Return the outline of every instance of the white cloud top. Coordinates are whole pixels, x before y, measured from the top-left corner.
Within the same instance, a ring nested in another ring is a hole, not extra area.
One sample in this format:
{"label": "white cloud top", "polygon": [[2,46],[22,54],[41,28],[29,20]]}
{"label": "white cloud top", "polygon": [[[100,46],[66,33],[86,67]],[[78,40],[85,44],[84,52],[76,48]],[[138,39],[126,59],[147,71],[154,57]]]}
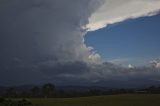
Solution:
{"label": "white cloud top", "polygon": [[86,26],[88,29],[88,31],[92,31],[100,29],[105,27],[109,24],[112,24],[123,21],[130,18],[136,18],[146,16],[151,16],[157,14],[160,9],[160,0],[104,0],[104,4],[93,14],[92,15],[89,20],[89,24]]}

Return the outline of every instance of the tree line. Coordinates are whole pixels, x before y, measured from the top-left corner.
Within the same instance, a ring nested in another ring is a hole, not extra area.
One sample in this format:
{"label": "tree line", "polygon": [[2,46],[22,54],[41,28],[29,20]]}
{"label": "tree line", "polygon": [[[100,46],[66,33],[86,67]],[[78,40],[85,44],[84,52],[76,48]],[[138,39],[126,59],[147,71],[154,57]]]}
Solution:
{"label": "tree line", "polygon": [[134,93],[149,93],[160,94],[160,86],[156,87],[157,86],[152,86],[142,89],[102,89],[96,89],[82,90],[64,90],[56,88],[56,86],[55,85],[51,83],[48,83],[41,86],[33,86],[29,89],[25,90],[14,88],[16,87],[11,87],[6,89],[2,91],[0,89],[0,97],[5,98],[61,98],[78,97],[94,96],[107,95],[121,94]]}

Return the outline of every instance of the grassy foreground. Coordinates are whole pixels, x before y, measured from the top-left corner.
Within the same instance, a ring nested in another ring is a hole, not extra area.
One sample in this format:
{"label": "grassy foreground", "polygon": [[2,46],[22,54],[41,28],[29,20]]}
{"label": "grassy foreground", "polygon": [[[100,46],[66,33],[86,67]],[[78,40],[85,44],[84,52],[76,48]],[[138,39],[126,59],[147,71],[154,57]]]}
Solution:
{"label": "grassy foreground", "polygon": [[160,95],[158,94],[152,95],[154,94],[128,94],[126,95],[117,95],[103,96],[89,97],[73,98],[62,98],[56,99],[58,98],[48,99],[29,99],[34,105],[43,106],[160,106]]}

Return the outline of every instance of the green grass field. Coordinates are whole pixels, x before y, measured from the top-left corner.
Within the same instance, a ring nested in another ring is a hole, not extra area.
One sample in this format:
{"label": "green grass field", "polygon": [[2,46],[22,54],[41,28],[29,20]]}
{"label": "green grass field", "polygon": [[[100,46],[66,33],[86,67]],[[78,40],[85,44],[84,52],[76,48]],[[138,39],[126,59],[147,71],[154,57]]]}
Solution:
{"label": "green grass field", "polygon": [[151,94],[150,95],[144,94],[128,94],[126,95],[117,95],[103,96],[89,97],[73,98],[62,98],[56,99],[58,98],[48,99],[29,99],[34,105],[41,106],[160,106],[160,95],[156,94],[155,95]]}

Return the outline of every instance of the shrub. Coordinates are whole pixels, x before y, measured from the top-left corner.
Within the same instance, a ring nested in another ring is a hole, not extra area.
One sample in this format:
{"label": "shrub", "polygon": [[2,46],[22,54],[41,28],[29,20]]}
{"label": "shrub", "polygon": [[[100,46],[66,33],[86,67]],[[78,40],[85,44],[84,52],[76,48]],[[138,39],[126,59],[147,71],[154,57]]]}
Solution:
{"label": "shrub", "polygon": [[28,106],[32,105],[32,103],[25,99],[21,99],[23,100],[18,101],[17,105],[18,103],[18,106]]}
{"label": "shrub", "polygon": [[[9,99],[2,101],[0,104],[0,105],[5,106],[32,106],[32,103],[25,99],[20,100],[18,101],[14,101],[10,99]],[[3,99],[2,98],[2,100],[3,100]]]}
{"label": "shrub", "polygon": [[5,101],[5,99],[0,97],[0,103],[4,103]]}

